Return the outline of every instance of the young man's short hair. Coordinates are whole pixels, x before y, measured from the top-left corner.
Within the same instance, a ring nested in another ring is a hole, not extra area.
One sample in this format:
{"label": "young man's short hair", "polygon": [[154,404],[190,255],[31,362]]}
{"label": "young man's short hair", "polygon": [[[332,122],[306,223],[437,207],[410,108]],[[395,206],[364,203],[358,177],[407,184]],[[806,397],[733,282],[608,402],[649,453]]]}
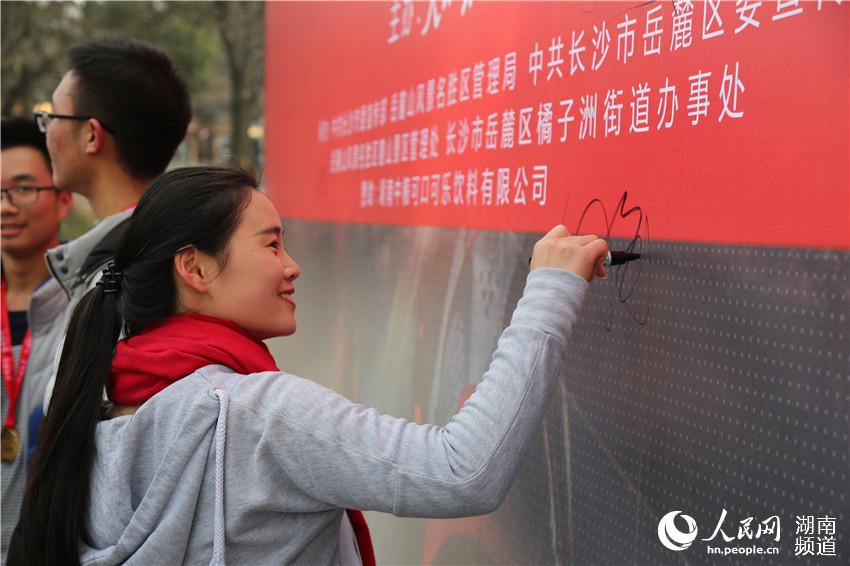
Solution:
{"label": "young man's short hair", "polygon": [[191,118],[190,99],[185,81],[177,72],[168,56],[161,50],[145,42],[127,38],[108,38],[95,40],[73,48],[70,53],[70,70],[74,72],[77,81],[73,99],[75,114],[95,117],[107,126],[113,133],[120,162],[130,175],[143,180],[152,179],[164,171],[184,137]]}
{"label": "young man's short hair", "polygon": [[0,144],[3,150],[19,147],[29,147],[38,151],[43,155],[48,171],[51,170],[51,163],[46,144],[46,137],[39,129],[32,118],[26,118],[18,117],[16,118],[4,118],[0,127]]}

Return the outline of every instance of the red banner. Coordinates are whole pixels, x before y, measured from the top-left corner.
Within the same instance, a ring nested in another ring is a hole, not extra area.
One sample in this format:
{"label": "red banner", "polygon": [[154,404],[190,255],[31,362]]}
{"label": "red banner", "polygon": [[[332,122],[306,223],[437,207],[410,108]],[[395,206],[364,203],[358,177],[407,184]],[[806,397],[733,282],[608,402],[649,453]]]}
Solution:
{"label": "red banner", "polygon": [[[541,232],[562,221],[574,230],[588,203],[598,198],[612,213],[624,193],[651,221],[653,239],[850,249],[850,121],[850,2],[829,1],[488,3],[456,0],[452,2],[320,3],[266,3],[266,184],[283,216],[336,222],[423,225]],[[612,236],[629,236],[627,225],[613,227]]]}

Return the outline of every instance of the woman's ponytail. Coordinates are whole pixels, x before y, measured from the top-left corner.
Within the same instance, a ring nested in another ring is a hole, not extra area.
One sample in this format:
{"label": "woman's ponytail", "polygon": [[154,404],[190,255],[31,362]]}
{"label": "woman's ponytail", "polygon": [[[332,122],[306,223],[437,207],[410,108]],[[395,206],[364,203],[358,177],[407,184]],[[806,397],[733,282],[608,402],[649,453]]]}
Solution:
{"label": "woman's ponytail", "polygon": [[21,531],[26,564],[33,566],[79,565],[79,542],[87,539],[87,517],[89,505],[91,471],[96,453],[95,430],[102,413],[104,390],[108,383],[111,364],[122,321],[117,310],[120,275],[111,264],[98,285],[85,295],[73,311],[62,353],[50,405],[38,436],[38,447],[32,462],[21,514]]}
{"label": "woman's ponytail", "polygon": [[218,259],[222,269],[226,263],[228,243],[258,182],[253,175],[243,170],[213,167],[192,167],[172,170],[156,178],[139,201],[126,232],[115,254],[115,263],[108,267],[98,285],[83,298],[74,310],[65,341],[50,406],[40,431],[37,450],[32,463],[19,524],[27,564],[37,566],[79,564],[80,542],[89,542],[87,519],[90,507],[91,473],[96,455],[96,427],[102,416],[102,405],[119,332],[129,339],[176,312],[179,307],[172,262],[177,251],[188,244]]}

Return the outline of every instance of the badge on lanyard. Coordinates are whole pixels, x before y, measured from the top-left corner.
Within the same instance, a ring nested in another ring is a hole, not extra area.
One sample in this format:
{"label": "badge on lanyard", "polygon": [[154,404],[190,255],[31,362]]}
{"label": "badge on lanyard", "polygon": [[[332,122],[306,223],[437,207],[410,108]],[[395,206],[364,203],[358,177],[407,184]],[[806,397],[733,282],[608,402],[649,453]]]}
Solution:
{"label": "badge on lanyard", "polygon": [[9,397],[9,405],[0,436],[0,461],[7,463],[15,460],[20,450],[20,438],[16,429],[16,407],[30,355],[32,343],[31,332],[27,329],[20,351],[17,367],[14,361],[11,338],[11,331],[6,297],[7,293],[5,280],[2,280],[2,321],[0,348],[1,364],[3,384]]}

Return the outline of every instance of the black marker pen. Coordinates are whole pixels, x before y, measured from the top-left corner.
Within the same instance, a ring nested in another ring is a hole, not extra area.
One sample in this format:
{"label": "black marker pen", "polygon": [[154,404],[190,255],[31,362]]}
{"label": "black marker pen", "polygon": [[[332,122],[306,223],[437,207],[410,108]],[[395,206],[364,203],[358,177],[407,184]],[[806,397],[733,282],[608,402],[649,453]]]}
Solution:
{"label": "black marker pen", "polygon": [[614,266],[623,264],[627,262],[636,260],[640,258],[641,254],[622,251],[609,251],[603,265],[606,267]]}
{"label": "black marker pen", "polygon": [[[603,263],[605,267],[620,265],[630,261],[636,260],[640,258],[641,254],[622,251],[609,251]],[[529,267],[533,258],[529,257]]]}

